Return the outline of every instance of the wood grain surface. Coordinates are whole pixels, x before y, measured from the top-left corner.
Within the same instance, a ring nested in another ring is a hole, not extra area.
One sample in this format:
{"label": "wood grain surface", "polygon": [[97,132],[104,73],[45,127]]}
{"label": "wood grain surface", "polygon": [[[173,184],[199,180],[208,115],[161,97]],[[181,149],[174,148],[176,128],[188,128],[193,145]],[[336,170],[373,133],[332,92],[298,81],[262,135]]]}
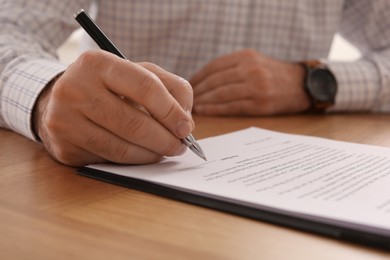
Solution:
{"label": "wood grain surface", "polygon": [[[62,165],[53,160],[41,146],[19,135],[6,130],[0,130],[0,259],[293,259],[390,259],[390,252],[375,249],[273,225],[175,201],[91,179],[78,175],[73,168]],[[339,114],[337,115],[307,115],[251,118],[209,117],[194,117],[197,125],[193,135],[198,139],[221,134],[253,126],[289,133],[317,136],[339,140],[390,147],[390,115],[356,114]]]}

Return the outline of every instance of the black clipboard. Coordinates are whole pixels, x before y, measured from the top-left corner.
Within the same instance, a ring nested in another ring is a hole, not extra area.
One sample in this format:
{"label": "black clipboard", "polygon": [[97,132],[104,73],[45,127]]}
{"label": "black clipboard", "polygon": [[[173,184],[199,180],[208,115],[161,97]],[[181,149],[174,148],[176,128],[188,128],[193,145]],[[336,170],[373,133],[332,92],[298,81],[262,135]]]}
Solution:
{"label": "black clipboard", "polygon": [[390,230],[383,229],[319,217],[308,216],[303,214],[298,214],[283,210],[263,206],[257,207],[240,203],[235,203],[230,201],[226,201],[222,198],[209,197],[207,194],[197,194],[184,190],[130,177],[123,176],[107,172],[86,167],[83,167],[76,170],[81,175],[110,183],[176,200],[240,216],[266,222],[273,224],[296,229],[325,236],[382,249],[390,251]]}

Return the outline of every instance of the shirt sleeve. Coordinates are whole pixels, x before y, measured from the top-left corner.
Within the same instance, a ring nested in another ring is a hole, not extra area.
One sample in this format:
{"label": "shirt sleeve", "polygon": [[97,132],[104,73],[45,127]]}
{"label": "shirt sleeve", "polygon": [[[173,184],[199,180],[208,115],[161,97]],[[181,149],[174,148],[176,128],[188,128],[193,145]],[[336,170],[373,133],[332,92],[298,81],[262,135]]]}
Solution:
{"label": "shirt sleeve", "polygon": [[390,5],[390,1],[386,0],[346,0],[344,7],[343,16],[341,20],[340,34],[359,49],[362,53],[362,58],[354,62],[343,62],[327,61],[328,66],[335,75],[338,82],[338,92],[336,98],[336,105],[329,111],[361,111],[384,112],[390,112]]}
{"label": "shirt sleeve", "polygon": [[19,0],[0,0],[0,116],[0,127],[10,129],[36,141],[32,128],[32,111],[39,94],[51,79],[66,69],[66,65],[60,63],[57,58],[56,50],[77,27],[77,23],[73,20],[73,15],[79,8],[89,8],[90,1],[61,1],[49,0],[43,1],[29,0],[25,1]]}

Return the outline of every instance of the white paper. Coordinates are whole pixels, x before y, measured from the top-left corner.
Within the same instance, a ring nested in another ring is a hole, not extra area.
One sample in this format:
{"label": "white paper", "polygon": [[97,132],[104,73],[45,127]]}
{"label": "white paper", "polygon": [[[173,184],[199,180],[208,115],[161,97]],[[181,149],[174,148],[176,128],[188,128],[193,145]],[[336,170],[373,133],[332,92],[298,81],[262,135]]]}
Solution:
{"label": "white paper", "polygon": [[301,214],[390,230],[390,148],[335,141],[321,138],[287,134],[254,128],[244,130],[199,141],[208,159],[206,163],[189,151],[181,157],[168,158],[157,164],[140,166],[129,166],[106,164],[92,165],[88,167],[173,187],[197,194],[204,194],[256,207],[256,205],[269,207]]}

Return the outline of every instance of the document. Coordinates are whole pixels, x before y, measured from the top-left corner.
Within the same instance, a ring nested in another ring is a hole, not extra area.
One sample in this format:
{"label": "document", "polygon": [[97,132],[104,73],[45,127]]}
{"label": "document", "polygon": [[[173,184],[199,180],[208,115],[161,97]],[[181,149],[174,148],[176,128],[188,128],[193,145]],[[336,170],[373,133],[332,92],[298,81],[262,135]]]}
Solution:
{"label": "document", "polygon": [[[128,166],[112,164],[88,165],[89,172],[100,172],[109,173],[105,176],[121,176],[125,179],[143,181],[140,183],[149,183],[186,194],[215,202],[227,203],[221,209],[240,214],[239,209],[229,210],[229,206],[238,205],[253,212],[269,212],[285,217],[280,224],[294,226],[294,221],[288,222],[291,218],[310,222],[308,230],[315,228],[315,224],[322,224],[337,236],[343,236],[338,227],[352,231],[356,230],[363,234],[378,235],[381,244],[390,249],[390,148],[337,141],[315,137],[288,134],[256,128],[250,128],[243,130],[198,141],[207,155],[208,161],[204,162],[189,151],[182,156],[167,158],[157,164],[137,166]],[[257,218],[255,213],[244,213],[244,215]]]}

